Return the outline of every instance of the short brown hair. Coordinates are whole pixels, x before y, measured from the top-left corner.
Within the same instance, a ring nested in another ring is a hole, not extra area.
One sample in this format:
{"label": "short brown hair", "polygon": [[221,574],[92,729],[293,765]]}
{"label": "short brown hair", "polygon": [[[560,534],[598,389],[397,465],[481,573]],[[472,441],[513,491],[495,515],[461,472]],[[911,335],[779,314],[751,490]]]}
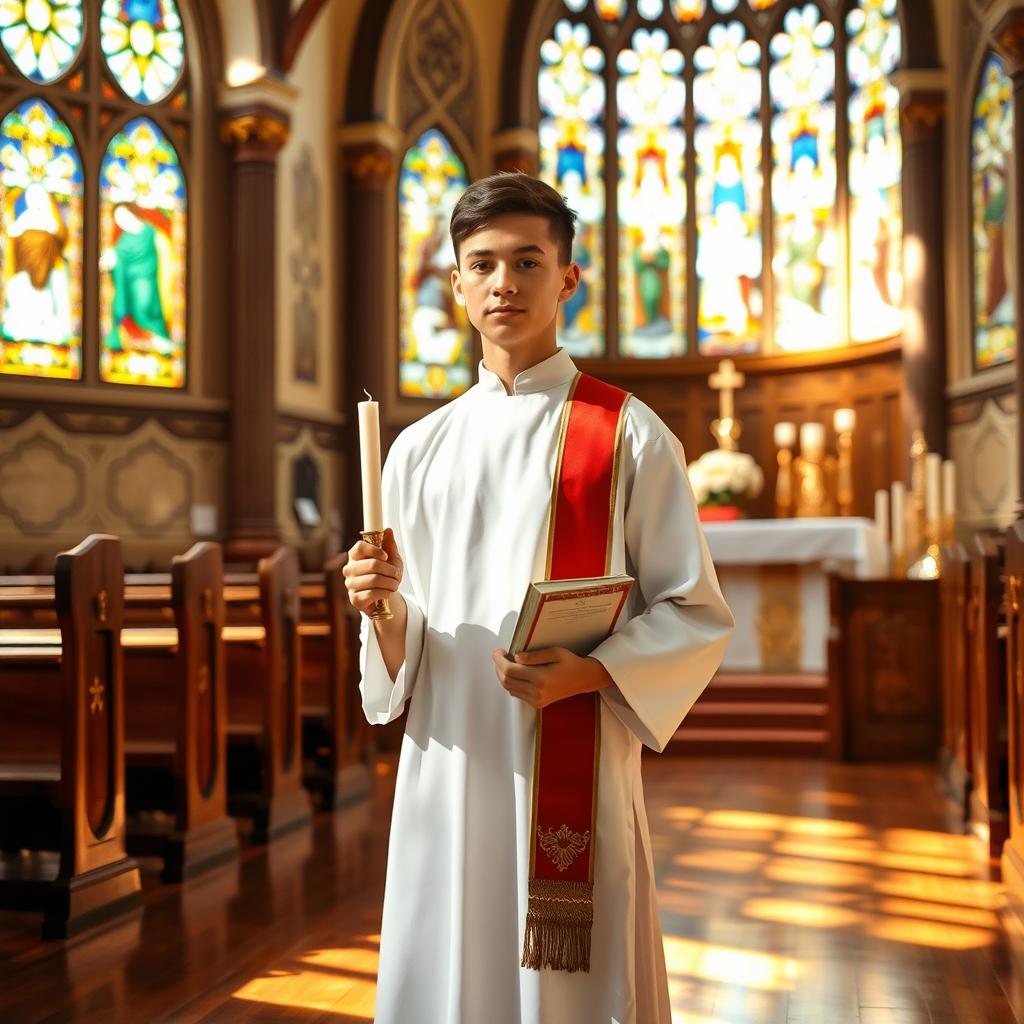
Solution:
{"label": "short brown hair", "polygon": [[513,213],[523,213],[536,215],[548,220],[550,232],[557,245],[559,258],[565,264],[570,263],[575,230],[576,213],[568,207],[563,197],[550,185],[523,172],[501,172],[473,182],[456,203],[451,217],[450,232],[457,260],[461,243],[469,236],[488,225],[498,216]]}

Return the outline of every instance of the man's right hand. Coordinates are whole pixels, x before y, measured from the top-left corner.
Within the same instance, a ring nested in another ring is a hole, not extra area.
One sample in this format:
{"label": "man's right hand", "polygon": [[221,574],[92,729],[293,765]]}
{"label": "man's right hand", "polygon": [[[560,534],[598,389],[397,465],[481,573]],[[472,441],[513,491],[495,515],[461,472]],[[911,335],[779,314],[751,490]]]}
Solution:
{"label": "man's right hand", "polygon": [[365,614],[375,601],[396,596],[403,574],[403,562],[397,548],[392,529],[388,529],[385,534],[382,547],[378,548],[362,540],[355,543],[348,551],[348,560],[342,570],[350,602],[357,610]]}

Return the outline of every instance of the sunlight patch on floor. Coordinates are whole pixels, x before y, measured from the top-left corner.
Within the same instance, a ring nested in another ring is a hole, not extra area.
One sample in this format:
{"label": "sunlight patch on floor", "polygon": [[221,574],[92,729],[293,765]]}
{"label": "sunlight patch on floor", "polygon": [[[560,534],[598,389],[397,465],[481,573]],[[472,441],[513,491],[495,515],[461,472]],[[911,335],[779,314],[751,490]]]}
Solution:
{"label": "sunlight patch on floor", "polygon": [[745,987],[769,991],[790,990],[803,972],[803,965],[794,958],[757,951],[711,944],[666,935],[664,942],[667,969],[670,976],[698,978],[702,980],[730,983],[741,977]]}

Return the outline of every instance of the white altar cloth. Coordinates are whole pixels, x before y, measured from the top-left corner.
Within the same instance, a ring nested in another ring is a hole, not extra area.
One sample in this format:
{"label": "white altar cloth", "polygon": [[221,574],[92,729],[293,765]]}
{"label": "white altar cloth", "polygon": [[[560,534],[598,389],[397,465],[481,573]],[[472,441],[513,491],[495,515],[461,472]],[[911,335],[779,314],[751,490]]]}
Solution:
{"label": "white altar cloth", "polygon": [[823,673],[826,669],[829,620],[827,574],[835,571],[865,579],[885,574],[886,556],[881,533],[872,520],[852,516],[808,519],[748,520],[704,523],[702,527],[726,598],[737,624],[722,665],[722,672],[782,672]]}

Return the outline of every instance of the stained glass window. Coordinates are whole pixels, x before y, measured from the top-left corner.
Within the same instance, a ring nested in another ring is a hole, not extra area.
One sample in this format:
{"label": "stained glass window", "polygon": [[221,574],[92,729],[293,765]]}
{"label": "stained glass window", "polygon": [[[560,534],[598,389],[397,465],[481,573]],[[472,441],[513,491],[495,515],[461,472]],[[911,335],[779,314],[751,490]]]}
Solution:
{"label": "stained glass window", "polygon": [[617,138],[619,162],[618,210],[619,238],[619,318],[622,353],[644,357],[663,357],[682,354],[685,349],[685,298],[686,278],[684,225],[686,210],[684,111],[686,92],[681,75],[685,59],[679,50],[671,48],[664,29],[637,29],[630,48],[619,51],[617,98],[620,126]]}
{"label": "stained glass window", "polygon": [[178,82],[184,63],[184,38],[180,16],[175,0],[103,0],[100,24],[102,50],[108,66],[122,90],[132,99],[140,103],[154,103],[166,97]]}
{"label": "stained glass window", "polygon": [[75,60],[82,42],[83,14],[80,0],[0,0],[0,41],[19,71],[32,81],[38,83],[47,83],[59,78]]}
{"label": "stained glass window", "polygon": [[602,49],[592,44],[589,26],[560,19],[551,35],[542,45],[538,85],[541,115],[539,133],[541,177],[560,191],[579,218],[573,256],[581,269],[581,282],[574,296],[561,306],[558,342],[573,356],[592,356],[604,353],[604,254],[605,240],[604,135],[605,87],[602,73],[606,61]]}
{"label": "stained glass window", "polygon": [[706,43],[695,51],[694,107],[698,121],[694,140],[697,164],[696,212],[698,236],[696,266],[699,283],[698,331],[699,349],[704,354],[751,352],[759,348],[762,316],[761,163],[762,126],[758,115],[761,93],[760,48],[740,21],[712,25]]}
{"label": "stained glass window", "polygon": [[[903,47],[896,0],[563,0],[563,13],[541,46],[538,76],[540,173],[579,211],[577,256],[584,283],[559,324],[559,342],[575,356],[617,355],[634,358],[811,351],[898,337],[902,329],[902,162],[898,94],[891,81]],[[987,259],[988,236],[979,228],[979,259]],[[979,349],[979,365],[997,357]],[[995,332],[990,347],[1006,346]],[[984,189],[994,188],[991,169]]]}
{"label": "stained glass window", "polygon": [[768,81],[774,111],[771,124],[773,163],[772,195],[774,234],[773,273],[776,347],[783,350],[808,350],[838,345],[842,338],[843,309],[837,289],[837,246],[835,216],[837,173],[835,149],[835,90],[834,26],[821,18],[817,5],[809,4],[788,10],[783,20],[783,31],[772,38],[769,49],[773,60]]}
{"label": "stained glass window", "polygon": [[1013,158],[1013,120],[1014,116],[1012,83],[1000,58],[992,53],[985,62],[973,109],[971,156],[972,184],[975,367],[981,369],[1010,361],[1015,357],[1016,335],[1012,281],[1017,255],[1012,228],[1012,181],[1016,171]]}
{"label": "stained glass window", "polygon": [[102,163],[100,175],[100,312],[101,378],[107,381],[180,388],[184,382],[186,311],[186,259],[187,205],[185,180],[176,150],[161,129],[149,118],[135,118],[112,138]]}
{"label": "stained glass window", "polygon": [[854,341],[868,341],[895,336],[902,329],[902,214],[901,193],[902,149],[899,124],[898,93],[890,78],[901,54],[901,33],[897,15],[897,0],[860,0],[847,16],[848,47],[847,64],[851,93],[848,108],[850,150],[849,159],[850,335]]}
{"label": "stained glass window", "polygon": [[444,135],[436,129],[427,130],[405,154],[399,178],[399,244],[400,346],[399,391],[402,396],[447,398],[462,394],[472,383],[472,336],[465,309],[455,303],[449,279],[456,263],[448,229],[453,208],[468,184],[466,169]]}
{"label": "stained glass window", "polygon": [[29,99],[8,113],[0,123],[0,250],[0,373],[78,379],[81,375],[83,192],[82,165],[70,130],[49,105],[41,99]]}

